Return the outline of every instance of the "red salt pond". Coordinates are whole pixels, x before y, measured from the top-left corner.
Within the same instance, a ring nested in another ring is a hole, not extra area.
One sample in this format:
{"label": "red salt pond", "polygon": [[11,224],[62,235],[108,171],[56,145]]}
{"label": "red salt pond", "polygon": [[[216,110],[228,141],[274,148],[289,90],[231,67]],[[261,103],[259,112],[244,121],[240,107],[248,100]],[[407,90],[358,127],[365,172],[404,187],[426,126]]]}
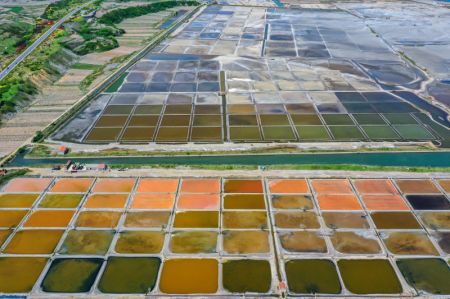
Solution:
{"label": "red salt pond", "polygon": [[355,179],[354,184],[356,188],[360,194],[396,194],[398,193],[394,186],[393,185],[389,180],[367,179],[362,179],[360,180],[356,180]]}
{"label": "red salt pond", "polygon": [[175,194],[165,193],[151,193],[147,194],[137,194],[135,195],[131,204],[131,209],[172,209],[174,202],[175,198]]}
{"label": "red salt pond", "polygon": [[138,193],[148,192],[167,193],[175,193],[177,189],[178,185],[178,179],[152,179],[148,178],[150,179],[141,179],[138,185],[137,190]]}
{"label": "red salt pond", "polygon": [[79,178],[75,179],[71,178],[65,178],[61,179],[58,179],[54,185],[50,190],[50,192],[69,193],[82,193],[87,192],[93,181],[93,179],[91,178]]}
{"label": "red salt pond", "polygon": [[181,187],[181,192],[184,193],[220,193],[220,179],[183,179]]}
{"label": "red salt pond", "polygon": [[302,179],[298,179],[296,180],[270,180],[269,183],[269,188],[271,193],[283,194],[286,193],[308,193],[309,189],[306,180]]}
{"label": "red salt pond", "polygon": [[408,206],[400,195],[363,195],[362,198],[368,210],[409,210]]}
{"label": "red salt pond", "polygon": [[181,194],[178,199],[177,205],[178,209],[218,209],[220,201],[220,194]]}
{"label": "red salt pond", "polygon": [[52,180],[53,179],[47,178],[17,178],[12,180],[3,188],[3,192],[41,192],[45,190]]}
{"label": "red salt pond", "polygon": [[319,195],[317,198],[320,209],[325,210],[362,210],[361,206],[356,196],[352,195]]}
{"label": "red salt pond", "polygon": [[353,192],[349,183],[348,180],[344,179],[315,179],[317,180],[312,180],[312,184],[317,194],[353,194]]}
{"label": "red salt pond", "polygon": [[127,192],[131,192],[135,182],[135,179],[118,179],[112,178],[114,179],[100,178],[102,179],[97,179],[97,181],[93,190],[93,192],[103,192],[108,193],[121,192],[125,193]]}

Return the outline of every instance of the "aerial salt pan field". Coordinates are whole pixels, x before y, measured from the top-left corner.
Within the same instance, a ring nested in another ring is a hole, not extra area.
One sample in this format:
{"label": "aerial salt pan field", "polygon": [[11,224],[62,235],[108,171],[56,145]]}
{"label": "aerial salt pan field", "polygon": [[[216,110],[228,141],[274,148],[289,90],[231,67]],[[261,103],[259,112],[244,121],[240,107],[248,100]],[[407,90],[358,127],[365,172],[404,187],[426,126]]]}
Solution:
{"label": "aerial salt pan field", "polygon": [[87,177],[83,178],[52,178],[22,177],[11,180],[0,191],[0,294],[43,296],[54,294],[70,294],[83,297],[103,294],[190,295],[224,295],[277,296],[286,284],[288,296],[315,294],[334,296],[399,296],[430,295],[446,297],[450,294],[449,241],[450,179],[354,178],[241,178],[200,177],[130,178]]}
{"label": "aerial salt pan field", "polygon": [[430,142],[445,146],[450,138],[449,122],[443,116],[445,112],[429,104],[416,95],[428,77],[423,71],[402,58],[360,18],[347,11],[339,9],[296,9],[213,5],[206,8],[188,24],[178,30],[125,72],[123,76],[59,129],[50,139],[57,141],[91,144],[170,143],[214,143],[233,142],[237,143],[308,142]]}

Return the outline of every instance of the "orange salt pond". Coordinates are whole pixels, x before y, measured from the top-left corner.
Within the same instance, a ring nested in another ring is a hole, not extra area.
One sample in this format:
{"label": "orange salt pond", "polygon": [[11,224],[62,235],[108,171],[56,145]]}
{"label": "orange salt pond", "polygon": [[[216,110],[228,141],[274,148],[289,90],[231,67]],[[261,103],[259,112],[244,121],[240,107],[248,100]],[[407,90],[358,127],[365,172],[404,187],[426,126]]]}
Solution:
{"label": "orange salt pond", "polygon": [[276,195],[272,195],[272,204],[274,208],[279,209],[304,209],[306,210],[311,209],[315,206],[313,204],[312,197],[309,195],[282,195],[274,194]]}
{"label": "orange salt pond", "polygon": [[38,197],[40,195],[36,194],[0,194],[0,208],[30,208]]}
{"label": "orange salt pond", "polygon": [[17,226],[23,218],[27,213],[27,211],[21,210],[0,210],[0,227],[4,227],[9,228]]}
{"label": "orange salt pond", "polygon": [[184,193],[220,193],[220,179],[183,179],[181,187],[181,192]]}
{"label": "orange salt pond", "polygon": [[33,257],[0,257],[0,293],[23,293],[31,291],[34,285],[45,266],[47,261],[47,258]]}
{"label": "orange salt pond", "polygon": [[263,193],[263,189],[262,182],[261,180],[246,180],[230,179],[226,179],[224,182],[224,192],[227,193]]}
{"label": "orange salt pond", "polygon": [[167,227],[170,215],[170,212],[154,211],[146,211],[144,212],[128,212],[126,215],[124,226],[127,227]]}
{"label": "orange salt pond", "polygon": [[94,194],[89,197],[84,205],[85,208],[90,208],[94,209],[103,208],[124,208],[128,198],[128,194]]}
{"label": "orange salt pond", "polygon": [[177,189],[178,183],[178,179],[141,179],[139,182],[137,189],[137,192],[141,193],[144,192],[171,193],[175,193]]}
{"label": "orange salt pond", "polygon": [[409,208],[400,195],[363,195],[362,198],[368,210],[409,210]]}
{"label": "orange salt pond", "polygon": [[181,194],[178,199],[177,207],[180,209],[218,209],[220,201],[220,194]]}
{"label": "orange salt pond", "polygon": [[4,253],[19,254],[49,254],[53,252],[64,232],[64,230],[22,230],[16,232],[14,236],[3,251]]}
{"label": "orange salt pond", "polygon": [[318,195],[317,198],[320,209],[325,210],[362,210],[361,206],[356,196],[352,195]]}
{"label": "orange salt pond", "polygon": [[90,227],[115,228],[118,223],[122,213],[120,212],[111,212],[89,211],[85,211],[80,213],[76,221],[75,225],[78,227]]}
{"label": "orange salt pond", "polygon": [[93,179],[89,178],[76,178],[78,179],[70,178],[61,178],[63,179],[58,179],[51,189],[50,188],[50,192],[71,193],[82,193],[87,192],[93,181]]}
{"label": "orange salt pond", "polygon": [[131,209],[172,209],[175,199],[175,195],[168,193],[149,193],[147,194],[136,194],[133,199],[131,205]]}
{"label": "orange salt pond", "polygon": [[159,286],[161,292],[169,294],[198,294],[215,293],[218,288],[218,262],[214,259],[172,259],[164,261]]}
{"label": "orange salt pond", "polygon": [[344,179],[315,179],[317,180],[312,180],[312,184],[316,193],[321,194],[353,194],[353,192],[349,183],[348,180]]}
{"label": "orange salt pond", "polygon": [[3,188],[3,192],[41,192],[45,190],[52,180],[53,179],[45,178],[17,178],[12,180]]}
{"label": "orange salt pond", "polygon": [[131,192],[135,182],[135,179],[118,179],[112,178],[114,179],[100,178],[102,179],[97,179],[97,181],[93,190],[94,193],[99,192],[110,193],[119,192],[126,193]]}
{"label": "orange salt pond", "polygon": [[281,194],[286,193],[308,193],[309,189],[306,180],[302,179],[303,180],[270,180],[269,183],[269,188],[271,193],[277,193]]}
{"label": "orange salt pond", "polygon": [[1,247],[3,243],[4,243],[11,233],[12,231],[13,230],[3,229],[1,230],[0,231],[0,247]]}
{"label": "orange salt pond", "polygon": [[38,210],[31,214],[23,226],[27,227],[66,227],[69,223],[73,216],[75,212],[73,211],[62,210],[58,211],[48,210]]}
{"label": "orange salt pond", "polygon": [[356,188],[360,194],[396,194],[398,193],[394,186],[393,185],[389,180],[373,179],[359,179],[361,180],[356,180],[355,179],[354,184]]}
{"label": "orange salt pond", "polygon": [[406,194],[407,193],[441,193],[431,180],[421,180],[413,179],[411,180],[396,180],[396,183],[401,191]]}
{"label": "orange salt pond", "polygon": [[267,228],[267,219],[266,212],[258,211],[228,211],[223,213],[222,217],[223,221],[223,227],[228,228],[251,228],[260,229]]}

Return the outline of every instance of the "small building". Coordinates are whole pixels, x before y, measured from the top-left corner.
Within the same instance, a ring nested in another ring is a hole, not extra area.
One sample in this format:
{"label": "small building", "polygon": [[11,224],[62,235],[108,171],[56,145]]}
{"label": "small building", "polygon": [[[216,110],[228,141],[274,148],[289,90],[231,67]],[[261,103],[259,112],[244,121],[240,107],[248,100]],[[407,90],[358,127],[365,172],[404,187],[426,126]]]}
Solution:
{"label": "small building", "polygon": [[85,164],[83,168],[87,171],[106,171],[107,169],[107,165],[105,164]]}
{"label": "small building", "polygon": [[60,146],[57,151],[57,154],[60,155],[65,155],[69,152],[69,148],[65,146]]}

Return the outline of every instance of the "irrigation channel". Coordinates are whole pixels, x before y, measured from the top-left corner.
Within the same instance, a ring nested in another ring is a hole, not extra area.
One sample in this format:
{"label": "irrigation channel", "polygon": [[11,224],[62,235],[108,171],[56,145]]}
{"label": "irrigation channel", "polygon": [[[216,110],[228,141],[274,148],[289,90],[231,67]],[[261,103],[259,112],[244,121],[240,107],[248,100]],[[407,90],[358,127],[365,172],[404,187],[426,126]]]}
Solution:
{"label": "irrigation channel", "polygon": [[285,164],[298,165],[316,165],[325,164],[330,165],[345,164],[375,166],[427,167],[450,167],[450,151],[441,151],[437,152],[376,152],[354,153],[315,153],[293,154],[256,154],[228,155],[190,155],[160,156],[92,157],[84,157],[26,158],[23,154],[19,154],[7,165],[13,167],[29,167],[47,165],[63,164],[69,159],[74,162],[98,164],[103,163],[110,165],[153,165],[157,164],[186,165],[281,165]]}

